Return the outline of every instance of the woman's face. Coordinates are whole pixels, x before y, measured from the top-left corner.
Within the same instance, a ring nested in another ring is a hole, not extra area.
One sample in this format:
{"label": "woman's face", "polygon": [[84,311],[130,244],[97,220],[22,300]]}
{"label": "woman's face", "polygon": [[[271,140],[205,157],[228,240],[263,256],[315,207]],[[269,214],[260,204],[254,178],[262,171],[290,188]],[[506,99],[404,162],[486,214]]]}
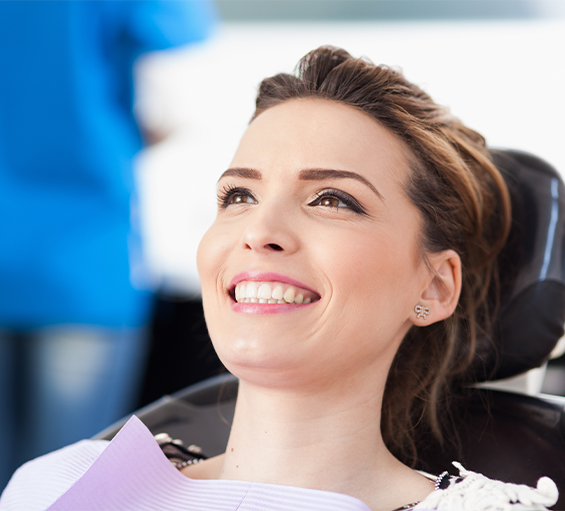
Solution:
{"label": "woman's face", "polygon": [[289,100],[260,114],[249,126],[231,163],[218,182],[219,204],[217,218],[199,245],[198,260],[207,325],[217,352],[227,368],[244,379],[260,379],[274,385],[304,385],[309,382],[328,383],[340,375],[370,373],[378,366],[386,373],[399,344],[415,318],[414,309],[431,277],[418,252],[417,244],[421,223],[419,212],[408,200],[402,188],[408,176],[407,148],[396,136],[365,114],[349,106],[320,99]]}

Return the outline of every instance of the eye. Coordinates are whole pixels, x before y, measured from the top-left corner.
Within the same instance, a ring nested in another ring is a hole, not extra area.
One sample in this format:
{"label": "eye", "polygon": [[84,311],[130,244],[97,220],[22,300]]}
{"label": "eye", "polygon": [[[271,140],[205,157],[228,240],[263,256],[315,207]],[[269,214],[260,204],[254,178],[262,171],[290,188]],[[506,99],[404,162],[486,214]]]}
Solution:
{"label": "eye", "polygon": [[366,212],[359,202],[352,196],[340,190],[331,189],[329,190],[325,190],[318,192],[314,200],[307,205],[312,206],[319,206],[327,208],[350,210],[359,214],[366,215]]}
{"label": "eye", "polygon": [[256,204],[257,201],[253,195],[248,189],[233,186],[224,186],[223,189],[218,192],[218,204],[220,208],[226,208],[231,205],[246,204]]}
{"label": "eye", "polygon": [[326,207],[340,208],[341,207],[349,207],[345,203],[336,197],[330,196],[326,196],[324,197],[323,197],[317,201],[318,205]]}
{"label": "eye", "polygon": [[244,203],[255,202],[248,194],[242,193],[234,193],[229,197],[228,202],[230,204],[239,204]]}

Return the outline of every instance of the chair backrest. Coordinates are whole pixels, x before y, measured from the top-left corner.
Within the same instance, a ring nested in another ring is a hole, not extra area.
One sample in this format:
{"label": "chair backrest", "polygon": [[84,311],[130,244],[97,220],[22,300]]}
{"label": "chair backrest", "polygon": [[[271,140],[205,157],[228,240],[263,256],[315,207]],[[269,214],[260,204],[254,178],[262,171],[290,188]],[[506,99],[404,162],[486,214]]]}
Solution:
{"label": "chair backrest", "polygon": [[[500,257],[501,304],[493,338],[480,341],[474,368],[474,382],[512,376],[543,364],[562,335],[565,318],[565,186],[556,171],[537,157],[515,151],[493,151],[493,157],[508,185],[512,199],[513,223],[509,239]],[[543,475],[551,477],[559,488],[565,488],[565,397],[534,397],[492,390],[476,389],[465,400],[464,414],[459,418],[458,431],[462,447],[461,452],[449,447],[422,446],[421,468],[433,473],[440,473],[449,468],[454,460],[461,461],[467,469],[483,473],[491,478],[532,485]],[[166,396],[136,413],[154,434],[164,431],[188,444],[198,444],[209,457],[219,454],[225,450],[234,411],[238,382],[232,375],[223,375],[201,382],[171,396]],[[95,437],[110,439],[124,423],[125,419]],[[565,494],[557,504],[557,509],[565,509]]]}
{"label": "chair backrest", "polygon": [[[135,412],[136,416],[140,418],[154,435],[165,431],[173,438],[182,440],[185,445],[195,444],[201,447],[204,454],[209,457],[223,453],[226,447],[234,412],[239,379],[228,373],[208,379],[188,387],[172,395],[165,396],[151,404]],[[111,440],[131,416],[127,416],[96,435],[93,439],[100,439]]]}
{"label": "chair backrest", "polygon": [[561,178],[555,169],[539,158],[522,152],[507,151],[492,151],[493,159],[504,177],[510,193],[512,206],[512,226],[508,240],[499,258],[499,268],[501,287],[500,311],[491,339],[479,339],[474,368],[474,381],[484,381],[510,377],[540,366],[547,361],[552,350],[564,333],[565,313],[565,187]]}

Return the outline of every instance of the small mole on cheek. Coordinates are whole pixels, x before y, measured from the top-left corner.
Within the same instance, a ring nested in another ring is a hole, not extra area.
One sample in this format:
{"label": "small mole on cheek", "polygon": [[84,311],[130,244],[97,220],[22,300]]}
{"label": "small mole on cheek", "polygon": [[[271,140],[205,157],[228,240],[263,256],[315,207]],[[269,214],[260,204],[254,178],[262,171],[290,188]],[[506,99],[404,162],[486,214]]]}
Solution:
{"label": "small mole on cheek", "polygon": [[238,464],[237,466],[236,464],[236,468],[239,468]]}
{"label": "small mole on cheek", "polygon": [[231,452],[235,451],[234,450],[234,448],[231,448]]}

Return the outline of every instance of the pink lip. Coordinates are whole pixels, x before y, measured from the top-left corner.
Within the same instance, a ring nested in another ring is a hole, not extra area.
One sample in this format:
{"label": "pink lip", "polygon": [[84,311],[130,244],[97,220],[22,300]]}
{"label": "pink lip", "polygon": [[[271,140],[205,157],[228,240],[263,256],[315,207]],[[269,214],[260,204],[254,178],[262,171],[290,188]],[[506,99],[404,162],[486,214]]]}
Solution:
{"label": "pink lip", "polygon": [[308,304],[268,304],[246,303],[241,303],[233,302],[231,306],[233,311],[239,313],[243,313],[257,315],[275,314],[292,312],[304,307],[308,307],[317,303],[318,302],[312,302]]}
{"label": "pink lip", "polygon": [[231,288],[235,287],[239,282],[246,281],[261,281],[265,282],[274,281],[285,283],[311,291],[319,296],[318,292],[302,283],[285,275],[274,272],[246,271],[248,272],[242,272],[234,276],[229,287]]}

